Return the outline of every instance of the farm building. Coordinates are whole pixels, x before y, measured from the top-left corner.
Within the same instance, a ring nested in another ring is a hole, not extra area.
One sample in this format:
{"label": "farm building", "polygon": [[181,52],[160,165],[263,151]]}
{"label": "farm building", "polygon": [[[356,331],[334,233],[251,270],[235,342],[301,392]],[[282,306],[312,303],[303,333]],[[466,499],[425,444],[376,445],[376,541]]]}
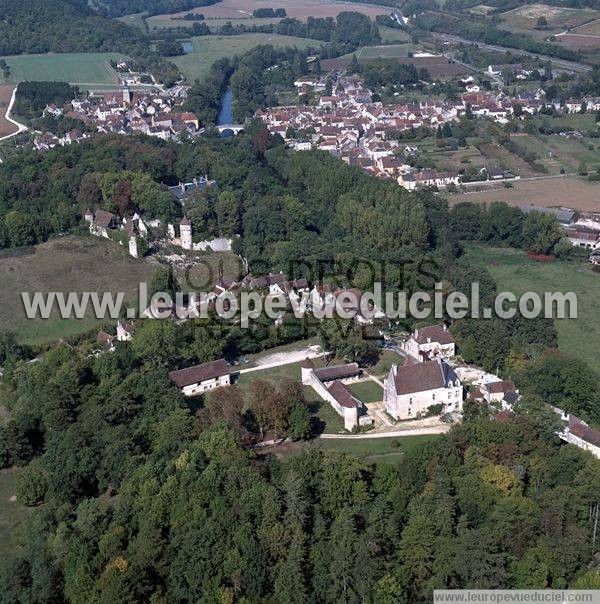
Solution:
{"label": "farm building", "polygon": [[223,358],[215,361],[172,372],[168,376],[182,392],[186,396],[193,396],[217,388],[230,385],[230,370],[227,363]]}

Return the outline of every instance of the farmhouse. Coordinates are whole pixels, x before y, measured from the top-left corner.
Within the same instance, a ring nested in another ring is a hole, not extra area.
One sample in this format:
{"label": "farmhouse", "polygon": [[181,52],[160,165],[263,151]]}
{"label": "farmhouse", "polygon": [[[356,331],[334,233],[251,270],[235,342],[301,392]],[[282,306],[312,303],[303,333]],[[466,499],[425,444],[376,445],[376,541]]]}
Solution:
{"label": "farmhouse", "polygon": [[223,358],[215,361],[180,370],[174,371],[169,374],[169,377],[182,392],[186,396],[193,396],[217,388],[230,385],[230,370],[227,363]]}
{"label": "farmhouse", "polygon": [[418,328],[404,344],[404,350],[408,354],[419,361],[431,360],[440,357],[452,357],[456,354],[455,340],[448,330],[446,324]]}
{"label": "farmhouse", "polygon": [[459,379],[451,366],[442,359],[400,366],[392,365],[384,384],[384,400],[386,411],[395,419],[399,420],[414,419],[426,414],[430,406],[441,405],[443,412],[457,412],[462,410],[463,388]]}
{"label": "farmhouse", "polygon": [[574,246],[587,248],[594,250],[600,248],[600,233],[599,231],[575,225],[573,228],[565,228],[565,234],[570,241]]}

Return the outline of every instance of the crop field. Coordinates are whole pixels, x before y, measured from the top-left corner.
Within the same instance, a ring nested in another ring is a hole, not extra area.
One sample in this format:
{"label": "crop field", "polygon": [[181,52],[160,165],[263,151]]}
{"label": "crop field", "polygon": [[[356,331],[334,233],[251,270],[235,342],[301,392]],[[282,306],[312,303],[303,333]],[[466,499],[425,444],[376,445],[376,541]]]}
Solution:
{"label": "crop field", "polygon": [[204,36],[192,38],[194,50],[186,55],[171,58],[188,80],[192,81],[206,77],[212,64],[221,58],[244,54],[256,46],[264,44],[270,44],[276,47],[291,47],[295,46],[299,48],[318,47],[323,43],[316,40],[273,34],[251,33],[233,36]]}
{"label": "crop field", "polygon": [[118,53],[68,53],[62,54],[24,55],[3,57],[9,65],[11,74],[9,79],[13,82],[28,81],[63,81],[75,84],[114,84],[118,83],[115,73],[109,63],[110,60],[118,60],[125,57]]}
{"label": "crop field", "polygon": [[0,138],[10,135],[16,132],[19,129],[13,124],[4,118],[14,89],[14,85],[4,84],[0,84]]}
{"label": "crop field", "polygon": [[561,45],[571,50],[580,50],[584,51],[597,48],[600,48],[600,35],[587,35],[581,34],[569,33],[567,34],[560,34],[556,36],[556,41]]}
{"label": "crop field", "polygon": [[565,8],[540,4],[531,4],[514,9],[501,14],[500,17],[505,23],[526,29],[532,29],[536,27],[538,18],[544,17],[547,21],[549,29],[570,29],[594,19],[600,16],[599,11],[585,9]]}
{"label": "crop field", "polygon": [[187,13],[200,13],[204,15],[206,24],[210,27],[217,26],[229,21],[251,25],[266,23],[279,20],[259,19],[252,17],[253,11],[260,8],[285,8],[287,16],[304,21],[310,16],[315,17],[336,17],[340,12],[351,11],[363,13],[374,19],[377,15],[390,13],[390,8],[380,7],[350,2],[337,2],[330,0],[279,0],[274,3],[270,0],[223,0],[216,4],[170,15],[158,15],[147,18],[146,22],[151,29],[180,26],[191,23],[180,19]]}
{"label": "crop field", "polygon": [[492,163],[498,164],[504,169],[509,171],[516,176],[527,177],[538,176],[539,174],[525,161],[502,146],[494,143],[490,143],[481,145],[481,150],[484,156]]}
{"label": "crop field", "polygon": [[[535,154],[537,157],[536,163],[545,166],[548,174],[553,175],[560,174],[561,168],[567,171],[572,171],[572,166],[567,162],[562,161],[542,142],[541,138],[532,136],[527,134],[519,134],[511,136],[511,141],[517,145],[521,150]],[[536,175],[540,176],[544,174],[538,172]]]}
{"label": "crop field", "polygon": [[481,154],[479,150],[475,148],[469,148],[464,150],[440,152],[430,152],[425,157],[434,161],[436,168],[448,171],[457,171],[468,168],[479,168],[484,166],[488,163],[485,157]]}
{"label": "crop field", "polygon": [[600,18],[590,21],[580,26],[573,29],[571,33],[578,34],[585,34],[595,36],[600,36]]}
{"label": "crop field", "polygon": [[562,351],[586,361],[596,370],[600,370],[600,326],[597,320],[597,300],[600,295],[600,274],[593,272],[591,264],[582,261],[541,263],[527,258],[521,250],[480,246],[469,246],[467,256],[471,261],[486,267],[497,283],[499,291],[509,291],[519,295],[528,291],[540,293],[548,291],[574,292],[577,296],[577,319],[563,319],[555,321],[558,334],[559,347]]}
{"label": "crop field", "polygon": [[576,176],[564,176],[532,180],[516,181],[512,183],[512,188],[499,188],[482,191],[449,195],[448,199],[451,204],[466,202],[489,203],[495,201],[503,201],[513,206],[521,206],[525,204],[531,204],[541,207],[550,207],[563,206],[585,211],[600,212],[600,184],[591,182]]}
{"label": "crop field", "polygon": [[32,344],[38,344],[84,333],[103,322],[90,315],[83,319],[62,319],[56,312],[47,321],[40,318],[31,320],[26,318],[20,292],[73,292],[95,291],[124,292],[126,301],[135,301],[139,282],[149,280],[155,270],[151,264],[134,259],[119,245],[104,239],[88,237],[64,237],[50,241],[33,248],[20,248],[16,250],[4,250],[0,256],[0,329],[18,332],[21,341]]}

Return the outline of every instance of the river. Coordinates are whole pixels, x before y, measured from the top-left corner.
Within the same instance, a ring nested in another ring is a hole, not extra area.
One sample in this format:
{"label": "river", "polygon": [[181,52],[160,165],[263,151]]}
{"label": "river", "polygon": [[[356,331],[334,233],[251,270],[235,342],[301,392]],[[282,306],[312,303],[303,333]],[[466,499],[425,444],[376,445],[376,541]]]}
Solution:
{"label": "river", "polygon": [[223,95],[221,103],[221,108],[218,117],[218,125],[228,125],[233,124],[232,108],[233,96],[231,89],[228,88]]}

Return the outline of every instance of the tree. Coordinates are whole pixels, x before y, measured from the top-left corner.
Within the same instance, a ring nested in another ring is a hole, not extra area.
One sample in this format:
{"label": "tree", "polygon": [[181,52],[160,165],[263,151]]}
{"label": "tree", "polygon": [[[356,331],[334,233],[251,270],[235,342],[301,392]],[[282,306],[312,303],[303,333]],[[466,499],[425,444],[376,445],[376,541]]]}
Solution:
{"label": "tree", "polygon": [[547,18],[546,17],[542,15],[543,16],[539,16],[537,20],[537,27],[546,27],[548,24]]}
{"label": "tree", "polygon": [[48,482],[46,473],[39,463],[31,462],[17,477],[16,489],[17,499],[22,505],[33,506],[42,502],[48,488]]}
{"label": "tree", "polygon": [[295,404],[292,408],[288,420],[289,425],[288,430],[288,436],[293,440],[304,440],[308,439],[311,433],[311,416],[306,406]]}
{"label": "tree", "polygon": [[216,204],[216,212],[219,229],[219,233],[224,236],[233,236],[239,233],[241,224],[240,217],[240,208],[239,203],[234,193],[230,191],[225,191],[219,194]]}
{"label": "tree", "polygon": [[526,250],[540,254],[548,254],[552,252],[555,245],[562,239],[562,231],[557,221],[552,215],[534,211],[528,214],[523,223],[523,244]]}

